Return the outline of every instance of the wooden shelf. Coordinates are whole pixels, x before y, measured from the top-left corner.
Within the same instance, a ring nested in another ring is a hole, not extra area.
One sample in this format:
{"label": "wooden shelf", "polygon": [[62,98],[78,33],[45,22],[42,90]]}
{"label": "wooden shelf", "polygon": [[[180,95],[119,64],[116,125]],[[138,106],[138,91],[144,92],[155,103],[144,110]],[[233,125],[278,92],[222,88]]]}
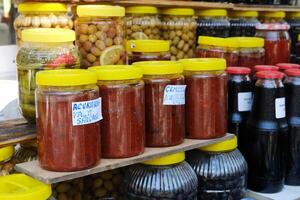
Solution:
{"label": "wooden shelf", "polygon": [[285,185],[282,191],[280,192],[271,194],[254,192],[255,191],[248,190],[248,196],[253,198],[257,200],[283,200],[281,199],[288,200],[299,200],[300,198],[300,186],[291,186]]}
{"label": "wooden shelf", "polygon": [[144,161],[162,156],[164,156],[178,152],[185,151],[205,146],[228,139],[233,137],[232,133],[227,135],[221,138],[209,140],[199,140],[185,139],[184,143],[176,146],[171,147],[159,148],[147,148],[144,154],[137,156],[129,158],[121,159],[102,159],[99,165],[91,169],[74,172],[51,172],[40,168],[38,161],[34,161],[18,164],[15,167],[15,169],[47,184],[51,184],[81,177],[97,173],[104,171],[122,167],[142,162]]}

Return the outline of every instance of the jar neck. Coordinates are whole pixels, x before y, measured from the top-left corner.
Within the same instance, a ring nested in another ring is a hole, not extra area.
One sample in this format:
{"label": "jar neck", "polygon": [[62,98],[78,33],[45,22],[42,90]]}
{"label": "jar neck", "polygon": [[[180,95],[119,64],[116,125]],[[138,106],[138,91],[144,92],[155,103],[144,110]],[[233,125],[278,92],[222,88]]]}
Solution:
{"label": "jar neck", "polygon": [[233,81],[239,82],[242,81],[249,81],[250,83],[250,76],[247,74],[230,74],[228,75],[230,80]]}
{"label": "jar neck", "polygon": [[273,88],[279,88],[283,87],[283,84],[281,79],[270,79],[258,78],[257,83],[256,81],[256,86],[266,88],[272,89]]}
{"label": "jar neck", "polygon": [[44,86],[38,85],[38,89],[44,91],[51,92],[53,91],[58,92],[62,91],[60,92],[69,92],[78,91],[94,89],[96,87],[96,83],[94,84],[83,85],[69,86]]}
{"label": "jar neck", "polygon": [[147,79],[156,78],[165,78],[163,79],[168,78],[177,78],[183,75],[181,74],[154,74],[150,75],[143,75],[143,78]]}

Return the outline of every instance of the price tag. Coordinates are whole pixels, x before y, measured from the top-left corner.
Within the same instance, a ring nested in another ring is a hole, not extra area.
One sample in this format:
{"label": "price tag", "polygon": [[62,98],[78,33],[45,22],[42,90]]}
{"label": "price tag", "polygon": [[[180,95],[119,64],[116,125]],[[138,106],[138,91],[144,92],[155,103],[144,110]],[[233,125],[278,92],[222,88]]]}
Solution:
{"label": "price tag", "polygon": [[185,103],[185,95],[186,85],[167,85],[165,88],[164,92],[163,105],[184,105]]}
{"label": "price tag", "polygon": [[238,93],[238,111],[241,112],[249,111],[251,110],[252,102],[252,92],[242,92]]}
{"label": "price tag", "polygon": [[285,103],[285,99],[284,97],[282,98],[276,98],[275,103],[275,110],[276,118],[278,119],[286,117],[286,110]]}

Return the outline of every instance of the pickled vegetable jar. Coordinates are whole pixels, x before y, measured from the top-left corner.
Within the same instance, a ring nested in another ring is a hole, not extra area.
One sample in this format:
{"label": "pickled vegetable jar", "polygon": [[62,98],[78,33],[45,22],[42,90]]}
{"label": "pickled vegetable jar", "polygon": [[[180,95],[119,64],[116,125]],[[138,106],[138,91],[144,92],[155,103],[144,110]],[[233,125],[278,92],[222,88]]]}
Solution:
{"label": "pickled vegetable jar", "polygon": [[188,200],[193,200],[197,199],[197,192],[198,182],[197,177],[191,166],[184,161],[185,157],[184,152],[180,153],[173,154],[159,158],[129,167],[125,173],[124,182],[125,193],[124,197],[129,200],[137,200],[141,199],[146,200],[158,200],[162,199],[177,200],[181,199]]}
{"label": "pickled vegetable jar", "polygon": [[5,176],[13,172],[14,166],[15,165],[11,160],[14,154],[14,147],[12,146],[6,146],[8,147],[4,147],[0,148],[0,177],[3,176]]}
{"label": "pickled vegetable jar", "polygon": [[144,82],[141,80],[142,76],[142,72],[141,68],[127,65],[119,65],[117,66],[109,66],[93,67],[88,69],[96,72],[98,76],[98,85],[100,92],[100,96],[102,100],[102,106],[103,120],[101,124],[102,156],[106,158],[123,158],[135,156],[143,153],[145,144],[145,107],[144,86]]}
{"label": "pickled vegetable jar", "polygon": [[286,70],[293,69],[300,69],[300,65],[299,64],[289,63],[279,63],[275,65],[280,69],[278,70],[284,73]]}
{"label": "pickled vegetable jar", "polygon": [[82,58],[82,66],[85,68],[92,66],[107,65],[120,64],[124,64],[126,59],[125,54],[124,42],[125,36],[125,26],[124,24],[125,8],[119,6],[103,5],[81,5],[77,7],[77,13],[78,17],[75,21],[75,29],[77,37],[76,42],[77,47],[80,51]]}
{"label": "pickled vegetable jar", "polygon": [[23,116],[31,123],[35,123],[35,99],[34,92],[36,88],[35,74],[39,71],[44,70],[49,70],[61,68],[80,68],[80,56],[78,51],[75,47],[73,43],[75,40],[75,31],[65,29],[43,28],[37,28],[35,29],[29,29],[22,31],[22,37],[23,43],[18,53],[16,61],[17,63],[18,78],[19,84],[19,103]]}
{"label": "pickled vegetable jar", "polygon": [[84,185],[84,178],[77,178],[79,179],[74,179],[58,183],[54,184],[51,185],[52,189],[52,197],[59,200],[61,199],[69,200],[67,199],[74,200],[79,200],[83,199],[83,196],[85,196]]}
{"label": "pickled vegetable jar", "polygon": [[227,66],[237,66],[238,64],[239,53],[238,50],[238,44],[237,40],[236,40],[229,38],[209,37],[207,36],[199,36],[198,41],[198,45],[196,52],[196,57],[199,58],[222,58],[226,59]]}
{"label": "pickled vegetable jar", "polygon": [[145,84],[146,131],[146,146],[153,147],[164,147],[177,145],[183,142],[185,131],[185,92],[186,86],[184,83],[184,78],[182,74],[183,68],[181,64],[173,61],[151,61],[147,62],[138,62],[134,65],[143,68],[143,80]]}
{"label": "pickled vegetable jar", "polygon": [[291,38],[291,56],[290,58],[292,62],[296,62],[296,53],[297,55],[296,47],[298,39],[298,35],[300,34],[300,12],[287,12],[286,22],[290,25],[289,33]]}
{"label": "pickled vegetable jar", "polygon": [[186,94],[186,137],[193,139],[210,139],[224,136],[227,130],[227,80],[225,71],[226,63],[224,59],[212,58],[202,58],[198,59],[185,59],[180,61],[183,63],[184,68],[185,84],[187,85]]}
{"label": "pickled vegetable jar", "polygon": [[161,21],[158,14],[158,10],[156,7],[148,6],[133,6],[129,7],[126,7],[126,15],[125,19],[126,27],[126,39],[129,40],[136,40],[143,39],[141,40],[150,39],[159,40],[161,36],[160,30],[161,26]]}
{"label": "pickled vegetable jar", "polygon": [[100,159],[100,125],[99,121],[102,119],[101,110],[101,100],[99,97],[99,90],[96,84],[97,80],[96,74],[88,71],[76,69],[72,70],[61,69],[63,70],[42,71],[37,73],[36,81],[38,86],[36,91],[37,123],[38,156],[41,167],[51,171],[75,171],[90,168],[98,164]]}
{"label": "pickled vegetable jar", "polygon": [[169,41],[161,40],[130,40],[126,42],[127,58],[127,63],[130,64],[141,61],[151,61],[170,60],[171,58],[170,49],[170,45]]}
{"label": "pickled vegetable jar", "polygon": [[194,52],[196,44],[196,29],[197,25],[194,16],[194,10],[185,8],[172,8],[168,9],[161,10],[162,26],[162,35],[164,40],[169,40],[170,44],[171,60],[177,60],[185,58],[191,58],[194,56]]}
{"label": "pickled vegetable jar", "polygon": [[255,35],[256,31],[256,25],[258,25],[260,23],[257,18],[258,16],[258,12],[256,11],[231,11],[229,15],[230,17],[230,36],[233,37],[241,37],[243,36],[252,37]]}
{"label": "pickled vegetable jar", "polygon": [[224,37],[229,37],[230,29],[230,24],[227,17],[227,10],[225,9],[206,9],[202,10],[198,10],[195,15],[198,16],[197,23],[197,39],[199,36],[203,36]]}
{"label": "pickled vegetable jar", "polygon": [[221,142],[204,147],[197,150],[191,151],[187,154],[187,161],[192,167],[196,173],[198,177],[198,200],[219,199],[241,199],[246,196],[247,188],[247,164],[243,156],[237,148],[237,137],[235,136],[234,138]]}
{"label": "pickled vegetable jar", "polygon": [[21,14],[15,19],[14,24],[17,40],[17,44],[21,44],[20,42],[22,38],[22,33],[21,35],[22,30],[30,28],[60,28],[73,29],[73,22],[70,16],[67,15],[67,8],[66,4],[60,3],[46,3],[30,2],[26,2],[18,5],[18,12]]}

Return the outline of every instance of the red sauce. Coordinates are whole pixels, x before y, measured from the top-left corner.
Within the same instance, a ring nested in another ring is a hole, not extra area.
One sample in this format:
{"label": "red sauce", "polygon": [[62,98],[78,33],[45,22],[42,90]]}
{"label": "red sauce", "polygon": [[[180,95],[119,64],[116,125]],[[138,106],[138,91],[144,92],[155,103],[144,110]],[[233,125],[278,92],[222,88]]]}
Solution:
{"label": "red sauce", "polygon": [[128,58],[128,64],[130,65],[135,62],[146,61],[167,61],[171,59],[170,53],[166,52],[166,53],[152,53],[147,54],[145,53],[141,53],[133,52],[132,54],[127,56]]}
{"label": "red sauce", "polygon": [[111,84],[111,85],[99,83],[98,83],[100,90],[100,96],[102,99],[102,109],[103,119],[101,122],[102,150],[103,157],[108,158],[123,158],[135,156],[143,153],[145,144],[145,111],[144,88],[144,83],[140,82],[136,84]]}
{"label": "red sauce", "polygon": [[246,53],[240,52],[239,55],[239,59],[238,66],[248,67],[249,68],[254,72],[254,66],[257,65],[261,65],[265,64],[265,57],[264,53],[258,52],[244,52]]}
{"label": "red sauce", "polygon": [[274,65],[278,63],[288,63],[290,58],[290,40],[286,39],[271,40],[265,39],[265,45],[264,45],[266,57],[265,64],[270,65]]}
{"label": "red sauce", "polygon": [[198,47],[195,54],[196,54],[196,58],[222,58],[226,59],[226,65],[229,66],[238,66],[238,61],[239,57],[238,53],[232,52],[226,52],[225,50],[211,49],[202,49]]}
{"label": "red sauce", "polygon": [[145,86],[146,120],[146,146],[155,147],[160,147],[173,146],[182,143],[184,138],[185,132],[185,105],[163,105],[164,92],[166,85],[184,85],[184,80],[183,76],[179,76],[175,77],[170,78],[161,78],[144,78]]}

